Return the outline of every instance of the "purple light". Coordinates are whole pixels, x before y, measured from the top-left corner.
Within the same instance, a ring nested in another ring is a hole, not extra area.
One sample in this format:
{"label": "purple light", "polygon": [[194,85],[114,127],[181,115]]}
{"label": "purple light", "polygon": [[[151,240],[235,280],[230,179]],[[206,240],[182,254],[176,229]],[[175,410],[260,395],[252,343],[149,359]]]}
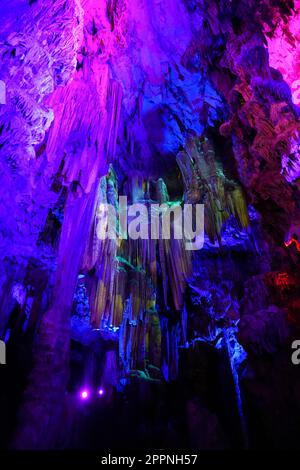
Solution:
{"label": "purple light", "polygon": [[100,396],[104,395],[104,391],[101,387],[98,392],[99,396]]}
{"label": "purple light", "polygon": [[80,398],[83,400],[87,400],[90,396],[90,394],[88,390],[86,389],[85,389],[81,391],[80,394]]}

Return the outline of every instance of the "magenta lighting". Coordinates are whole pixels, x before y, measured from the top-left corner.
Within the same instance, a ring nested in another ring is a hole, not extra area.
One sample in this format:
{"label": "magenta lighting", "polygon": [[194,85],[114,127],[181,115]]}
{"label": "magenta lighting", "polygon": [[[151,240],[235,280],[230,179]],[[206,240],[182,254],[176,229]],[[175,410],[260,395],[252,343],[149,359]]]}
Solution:
{"label": "magenta lighting", "polygon": [[80,392],[80,396],[81,400],[83,400],[84,401],[89,399],[90,395],[90,393],[88,389],[84,389]]}
{"label": "magenta lighting", "polygon": [[98,391],[98,395],[101,396],[105,395],[104,394],[104,392],[103,388],[100,388]]}

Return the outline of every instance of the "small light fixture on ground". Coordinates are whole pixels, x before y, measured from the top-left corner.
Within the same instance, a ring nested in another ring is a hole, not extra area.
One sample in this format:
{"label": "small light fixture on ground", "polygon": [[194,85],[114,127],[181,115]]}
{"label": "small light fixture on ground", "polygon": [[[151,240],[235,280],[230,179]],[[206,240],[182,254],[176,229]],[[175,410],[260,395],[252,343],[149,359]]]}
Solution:
{"label": "small light fixture on ground", "polygon": [[80,398],[83,400],[88,400],[90,396],[90,394],[89,390],[85,389],[83,389],[80,393]]}

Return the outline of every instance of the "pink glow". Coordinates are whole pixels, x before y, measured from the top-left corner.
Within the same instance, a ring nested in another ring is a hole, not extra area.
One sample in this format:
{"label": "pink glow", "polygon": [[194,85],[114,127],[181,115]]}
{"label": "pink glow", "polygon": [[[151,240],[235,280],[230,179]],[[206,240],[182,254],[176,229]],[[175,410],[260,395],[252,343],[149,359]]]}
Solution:
{"label": "pink glow", "polygon": [[291,88],[294,103],[300,105],[300,53],[299,49],[300,41],[300,0],[295,0],[295,8],[296,14],[292,17],[287,25],[281,22],[279,22],[274,35],[271,39],[267,37],[268,44],[270,65],[281,72],[285,80]]}

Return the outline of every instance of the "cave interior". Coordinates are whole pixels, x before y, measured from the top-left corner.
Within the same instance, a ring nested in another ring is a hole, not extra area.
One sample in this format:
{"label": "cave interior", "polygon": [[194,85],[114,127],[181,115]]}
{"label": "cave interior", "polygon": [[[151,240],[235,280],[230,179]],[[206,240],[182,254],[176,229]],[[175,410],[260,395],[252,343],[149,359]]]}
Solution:
{"label": "cave interior", "polygon": [[[0,364],[0,449],[42,450],[118,448],[283,449],[299,447],[300,405],[300,368],[292,360],[292,343],[300,338],[300,0],[13,0],[0,2],[0,56],[0,339],[6,350],[6,364]],[[119,213],[123,196],[132,205],[163,205],[175,212],[187,205],[202,205],[204,212],[204,235],[198,249],[187,250],[184,238],[142,237],[142,228],[149,228],[148,220],[139,223],[140,237],[122,236],[119,218],[112,237],[99,237],[99,227],[107,226],[106,204]]]}

